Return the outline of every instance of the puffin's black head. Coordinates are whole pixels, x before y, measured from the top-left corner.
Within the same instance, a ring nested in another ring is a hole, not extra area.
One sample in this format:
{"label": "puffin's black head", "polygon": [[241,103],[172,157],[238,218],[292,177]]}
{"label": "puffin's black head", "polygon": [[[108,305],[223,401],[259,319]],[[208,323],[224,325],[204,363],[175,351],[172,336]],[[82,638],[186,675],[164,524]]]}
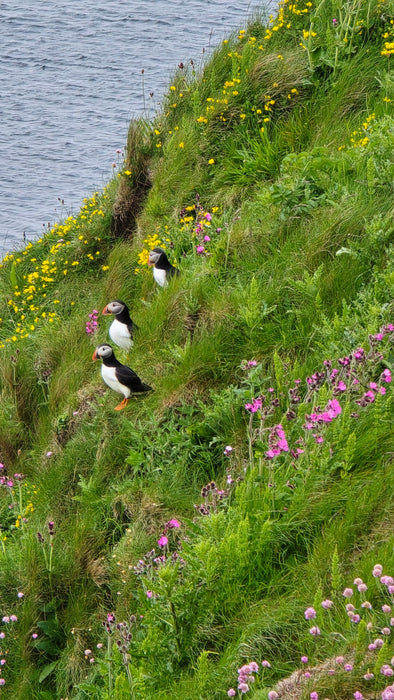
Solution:
{"label": "puffin's black head", "polygon": [[154,249],[150,251],[148,261],[148,266],[152,266],[159,262],[159,260],[163,261],[168,261],[167,255],[163,249],[159,247],[155,247]]}
{"label": "puffin's black head", "polygon": [[125,303],[119,300],[114,300],[106,305],[102,312],[103,315],[108,315],[113,314],[116,316],[122,313],[122,312],[125,308],[127,311],[127,307]]}
{"label": "puffin's black head", "polygon": [[100,358],[102,359],[111,357],[114,354],[111,346],[107,344],[102,344],[96,348],[92,356],[92,360],[94,361],[99,359]]}

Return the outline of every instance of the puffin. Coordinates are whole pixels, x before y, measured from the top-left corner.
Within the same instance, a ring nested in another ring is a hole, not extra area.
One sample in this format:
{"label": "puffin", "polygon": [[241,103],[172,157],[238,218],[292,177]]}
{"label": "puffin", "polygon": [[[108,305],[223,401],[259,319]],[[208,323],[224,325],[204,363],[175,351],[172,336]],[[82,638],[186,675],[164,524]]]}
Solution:
{"label": "puffin", "polygon": [[102,358],[101,374],[104,381],[109,387],[115,391],[124,395],[123,399],[119,405],[114,408],[118,411],[126,407],[129,399],[132,394],[152,391],[151,387],[143,383],[136,373],[130,368],[120,363],[115,356],[112,347],[107,344],[102,344],[96,348],[92,356],[92,360],[95,361]]}
{"label": "puffin", "polygon": [[171,265],[165,252],[161,247],[156,247],[149,252],[148,265],[149,267],[154,266],[153,275],[156,282],[159,286],[163,287],[167,285],[169,279],[173,276],[179,275],[179,270]]}
{"label": "puffin", "polygon": [[106,305],[102,312],[103,315],[108,315],[113,314],[115,317],[109,329],[109,335],[111,339],[116,345],[129,352],[133,344],[133,334],[134,330],[138,330],[138,326],[134,323],[130,317],[129,310],[126,304],[119,300],[114,300]]}

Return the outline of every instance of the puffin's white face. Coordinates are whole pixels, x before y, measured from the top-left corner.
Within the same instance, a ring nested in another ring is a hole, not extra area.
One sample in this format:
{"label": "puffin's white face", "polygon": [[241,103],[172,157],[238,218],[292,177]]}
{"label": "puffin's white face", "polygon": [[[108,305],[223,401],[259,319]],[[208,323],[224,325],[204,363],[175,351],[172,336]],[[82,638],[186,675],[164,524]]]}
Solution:
{"label": "puffin's white face", "polygon": [[98,357],[101,358],[105,358],[110,357],[113,353],[112,347],[108,344],[104,344],[97,347],[94,354]]}
{"label": "puffin's white face", "polygon": [[121,301],[116,300],[109,303],[106,308],[111,313],[115,315],[119,314],[120,313],[124,310],[125,306]]}
{"label": "puffin's white face", "polygon": [[154,265],[157,263],[161,256],[164,251],[160,250],[162,249],[156,248],[158,249],[151,250],[149,254],[149,263],[150,265]]}

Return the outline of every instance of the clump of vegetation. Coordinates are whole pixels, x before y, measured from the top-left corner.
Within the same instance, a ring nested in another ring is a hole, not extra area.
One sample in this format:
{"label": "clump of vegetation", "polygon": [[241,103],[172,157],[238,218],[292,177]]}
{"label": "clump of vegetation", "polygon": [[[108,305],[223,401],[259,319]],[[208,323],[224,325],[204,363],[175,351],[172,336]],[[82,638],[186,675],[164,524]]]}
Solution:
{"label": "clump of vegetation", "polygon": [[[191,700],[244,696],[260,700],[364,700],[393,698],[393,648],[392,429],[393,319],[393,74],[394,8],[392,0],[284,1],[272,17],[257,18],[221,44],[202,67],[180,64],[161,109],[152,123],[132,122],[124,160],[105,190],[86,200],[78,216],[66,218],[20,252],[5,256],[0,269],[3,304],[0,325],[0,684],[5,698],[120,700],[153,698]],[[93,348],[107,340],[108,322],[99,311],[112,299],[124,299],[137,326],[132,351],[117,354],[156,390],[118,414],[91,360]],[[147,265],[150,248],[161,246],[181,273],[159,290]]]}

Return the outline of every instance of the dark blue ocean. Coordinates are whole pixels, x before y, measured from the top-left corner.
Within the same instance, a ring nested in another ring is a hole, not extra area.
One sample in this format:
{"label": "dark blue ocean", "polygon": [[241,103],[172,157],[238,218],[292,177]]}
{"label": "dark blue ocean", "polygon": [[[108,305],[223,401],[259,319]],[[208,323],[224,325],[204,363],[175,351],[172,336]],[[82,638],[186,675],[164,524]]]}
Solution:
{"label": "dark blue ocean", "polygon": [[248,17],[268,5],[268,0],[91,0],[25,0],[19,3],[10,0],[0,3],[0,254],[21,245],[24,233],[28,240],[38,237],[46,226],[79,209],[82,199],[103,186],[112,175],[112,163],[116,161],[116,150],[124,146],[130,118],[143,114],[152,116],[179,62],[186,62],[192,58],[198,66],[205,55],[234,29],[244,26]]}

